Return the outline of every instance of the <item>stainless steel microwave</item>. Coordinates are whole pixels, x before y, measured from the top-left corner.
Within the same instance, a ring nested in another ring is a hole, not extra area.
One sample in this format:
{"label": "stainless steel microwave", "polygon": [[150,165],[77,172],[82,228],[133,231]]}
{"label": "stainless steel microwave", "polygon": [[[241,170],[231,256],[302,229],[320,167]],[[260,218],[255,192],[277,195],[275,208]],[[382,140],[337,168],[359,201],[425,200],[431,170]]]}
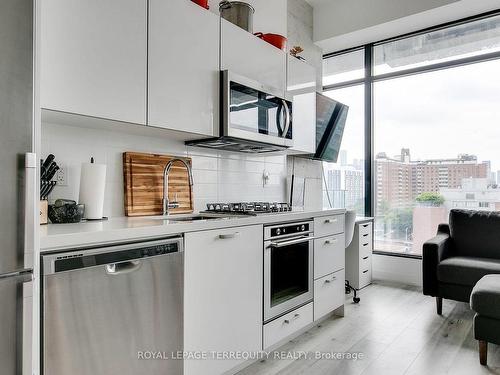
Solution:
{"label": "stainless steel microwave", "polygon": [[220,91],[221,96],[220,105],[221,112],[220,117],[219,137],[185,142],[189,145],[248,153],[261,153],[281,151],[292,146],[293,140],[292,101],[284,98],[284,92],[226,70],[220,73],[221,86]]}
{"label": "stainless steel microwave", "polygon": [[222,97],[221,130],[223,136],[265,143],[278,146],[289,147],[293,145],[292,106],[292,102],[284,97],[284,93],[264,84],[246,78],[226,70],[221,72],[221,93]]}

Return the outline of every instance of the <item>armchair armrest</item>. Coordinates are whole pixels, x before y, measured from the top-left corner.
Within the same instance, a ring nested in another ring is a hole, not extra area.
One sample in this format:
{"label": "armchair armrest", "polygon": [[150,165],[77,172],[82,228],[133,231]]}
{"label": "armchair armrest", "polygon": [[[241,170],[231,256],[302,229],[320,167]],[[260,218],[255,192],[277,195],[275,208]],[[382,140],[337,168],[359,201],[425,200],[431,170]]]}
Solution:
{"label": "armchair armrest", "polygon": [[438,291],[437,268],[438,264],[449,256],[452,248],[452,241],[450,235],[449,226],[446,224],[440,224],[438,228],[438,232],[436,236],[423,244],[423,292],[425,295],[438,296]]}
{"label": "armchair armrest", "polygon": [[437,234],[446,234],[450,235],[450,229],[449,224],[443,223],[438,225],[438,229]]}

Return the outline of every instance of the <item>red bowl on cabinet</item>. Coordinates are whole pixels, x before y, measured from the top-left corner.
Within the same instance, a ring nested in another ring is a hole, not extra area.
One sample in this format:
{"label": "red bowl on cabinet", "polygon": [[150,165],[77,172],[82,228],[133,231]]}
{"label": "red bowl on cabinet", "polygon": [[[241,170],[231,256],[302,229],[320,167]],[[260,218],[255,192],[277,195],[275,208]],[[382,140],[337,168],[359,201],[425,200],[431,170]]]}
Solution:
{"label": "red bowl on cabinet", "polygon": [[203,7],[208,10],[209,9],[208,0],[190,0],[193,2]]}
{"label": "red bowl on cabinet", "polygon": [[282,50],[286,50],[286,48],[287,38],[283,36],[278,34],[268,33],[264,34],[264,33],[259,32],[254,34],[256,36],[260,38],[278,48]]}

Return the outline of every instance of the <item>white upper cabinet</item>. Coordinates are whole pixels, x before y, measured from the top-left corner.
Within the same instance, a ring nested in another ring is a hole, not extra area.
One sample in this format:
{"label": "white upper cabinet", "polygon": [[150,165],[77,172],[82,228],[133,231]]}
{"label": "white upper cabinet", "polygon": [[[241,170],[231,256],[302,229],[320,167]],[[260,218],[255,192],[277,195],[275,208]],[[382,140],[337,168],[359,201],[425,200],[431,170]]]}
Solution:
{"label": "white upper cabinet", "polygon": [[221,70],[229,70],[233,72],[272,87],[285,94],[286,84],[286,53],[261,39],[233,24],[221,18]]}
{"label": "white upper cabinet", "polygon": [[212,136],[214,132],[214,126],[218,126],[219,80],[219,17],[194,3],[188,0],[150,0],[149,17],[148,98],[148,125]]}
{"label": "white upper cabinet", "polygon": [[147,0],[43,0],[42,4],[41,33],[41,104],[42,108],[140,124],[146,124],[146,82],[147,60]]}
{"label": "white upper cabinet", "polygon": [[290,151],[292,153],[314,153],[316,145],[316,69],[304,62],[292,56],[288,56],[287,71],[287,96],[293,98],[293,134],[294,144]]}
{"label": "white upper cabinet", "polygon": [[287,90],[289,94],[293,96],[306,93],[316,92],[317,73],[314,67],[292,56],[288,56],[287,67]]}

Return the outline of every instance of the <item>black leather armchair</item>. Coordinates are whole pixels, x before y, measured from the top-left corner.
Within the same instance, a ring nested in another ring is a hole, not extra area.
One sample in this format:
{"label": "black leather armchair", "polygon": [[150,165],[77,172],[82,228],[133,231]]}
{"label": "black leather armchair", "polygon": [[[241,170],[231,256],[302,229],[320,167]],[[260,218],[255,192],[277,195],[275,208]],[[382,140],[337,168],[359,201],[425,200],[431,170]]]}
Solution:
{"label": "black leather armchair", "polygon": [[423,244],[423,294],[436,297],[437,313],[441,315],[443,298],[465,302],[469,302],[472,289],[481,278],[488,274],[500,274],[500,212],[473,211],[467,210],[450,210],[449,224],[439,224],[437,236]]}

